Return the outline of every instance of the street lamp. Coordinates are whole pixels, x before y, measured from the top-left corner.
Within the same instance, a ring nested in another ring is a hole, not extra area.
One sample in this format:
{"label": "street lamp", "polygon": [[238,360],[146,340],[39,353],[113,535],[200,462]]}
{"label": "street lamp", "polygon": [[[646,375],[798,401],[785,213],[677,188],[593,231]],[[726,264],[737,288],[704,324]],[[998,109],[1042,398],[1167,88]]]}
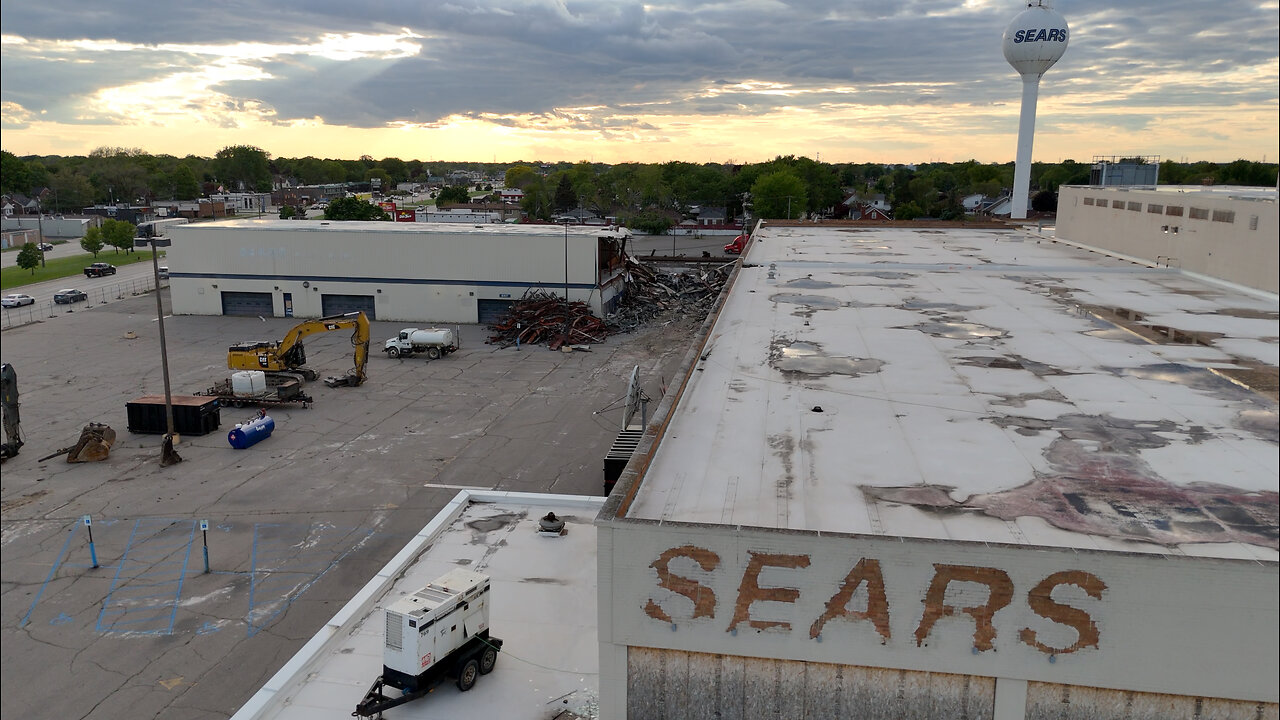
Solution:
{"label": "street lamp", "polygon": [[166,425],[167,431],[163,441],[160,465],[164,467],[181,462],[182,458],[174,451],[173,444],[175,435],[171,389],[164,324],[164,317],[158,270],[158,258],[157,247],[171,247],[171,240],[165,237],[154,237],[155,226],[149,223],[139,227],[140,235],[133,240],[135,248],[150,246],[152,251],[153,271],[157,309],[157,318],[160,343],[165,401]]}

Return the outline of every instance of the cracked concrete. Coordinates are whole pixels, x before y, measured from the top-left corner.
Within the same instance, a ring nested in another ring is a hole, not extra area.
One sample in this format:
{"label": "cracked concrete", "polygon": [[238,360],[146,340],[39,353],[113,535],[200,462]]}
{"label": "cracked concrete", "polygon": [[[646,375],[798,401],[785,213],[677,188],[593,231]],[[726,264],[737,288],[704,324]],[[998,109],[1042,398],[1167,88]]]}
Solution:
{"label": "cracked concrete", "polygon": [[[3,658],[1,716],[102,719],[162,717],[225,718],[243,703],[457,492],[427,485],[462,485],[518,491],[598,494],[603,486],[601,459],[617,433],[627,376],[638,363],[647,393],[656,403],[684,353],[695,321],[688,319],[593,346],[591,352],[553,353],[539,346],[500,350],[483,344],[487,328],[462,327],[463,350],[442,360],[370,358],[369,382],[361,388],[332,389],[313,383],[314,407],[272,409],[278,427],[271,438],[245,452],[229,449],[224,435],[248,410],[223,409],[220,432],[181,439],[182,464],[159,468],[159,437],[128,433],[124,404],[137,396],[162,392],[152,297],[140,296],[3,332],[5,357],[18,372],[26,447],[2,472],[3,561],[0,565],[0,645]],[[113,587],[131,587],[141,579],[116,574],[139,519],[207,520],[211,574],[202,573],[201,532],[195,531],[179,593],[174,586],[171,632],[101,632],[98,618]],[[250,337],[280,337],[294,322],[284,319],[176,317],[165,320],[174,393],[190,393],[226,376],[225,347]],[[345,542],[315,548],[308,566],[326,567],[322,573],[280,583],[279,588],[306,586],[298,595],[253,600],[278,603],[283,610],[249,634],[250,593],[270,585],[253,576],[256,527],[269,525],[346,529]],[[37,459],[70,442],[88,421],[110,423],[120,438],[103,463],[74,465]],[[324,374],[350,364],[347,339],[320,336],[308,342],[310,363]],[[99,568],[90,568],[87,535],[78,518],[91,513]],[[399,331],[401,323],[373,323],[374,344]]]}

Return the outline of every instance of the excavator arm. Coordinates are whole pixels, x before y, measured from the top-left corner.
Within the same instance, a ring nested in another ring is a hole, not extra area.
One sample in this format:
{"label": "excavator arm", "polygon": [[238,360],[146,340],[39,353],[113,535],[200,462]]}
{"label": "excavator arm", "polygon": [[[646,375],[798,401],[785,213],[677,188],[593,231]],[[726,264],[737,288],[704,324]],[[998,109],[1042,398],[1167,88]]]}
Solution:
{"label": "excavator arm", "polygon": [[326,378],[325,382],[329,387],[351,386],[359,386],[367,379],[366,368],[369,353],[370,331],[370,325],[366,316],[363,312],[351,314],[356,316],[350,322],[353,327],[351,342],[354,349],[354,368],[343,376]]}
{"label": "excavator arm", "polygon": [[0,402],[3,414],[3,429],[5,437],[5,443],[0,448],[0,458],[6,458],[16,456],[23,443],[20,432],[19,396],[17,386],[16,373],[10,364],[4,363],[0,368]]}
{"label": "excavator arm", "polygon": [[370,332],[369,322],[364,312],[354,312],[305,321],[291,328],[279,343],[244,343],[232,346],[228,349],[228,368],[235,370],[261,370],[269,372],[282,372],[302,369],[306,361],[303,339],[316,333],[335,331],[348,328],[353,329],[352,342],[355,349],[355,369],[345,377],[352,378],[338,384],[345,385],[358,385],[364,382]]}

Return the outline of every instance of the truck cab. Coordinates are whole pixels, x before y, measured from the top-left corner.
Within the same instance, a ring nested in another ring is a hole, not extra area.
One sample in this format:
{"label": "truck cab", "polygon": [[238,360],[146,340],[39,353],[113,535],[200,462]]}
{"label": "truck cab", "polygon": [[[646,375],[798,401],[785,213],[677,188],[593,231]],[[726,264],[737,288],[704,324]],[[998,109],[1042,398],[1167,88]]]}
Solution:
{"label": "truck cab", "polygon": [[741,234],[736,236],[732,242],[724,246],[723,250],[726,253],[736,255],[741,254],[749,237],[747,234]]}

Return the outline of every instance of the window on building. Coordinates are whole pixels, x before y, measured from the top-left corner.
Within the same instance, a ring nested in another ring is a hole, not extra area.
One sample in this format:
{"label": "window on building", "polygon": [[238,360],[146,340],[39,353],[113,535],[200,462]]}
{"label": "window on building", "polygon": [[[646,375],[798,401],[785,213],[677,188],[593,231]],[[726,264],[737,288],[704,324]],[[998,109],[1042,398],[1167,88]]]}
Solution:
{"label": "window on building", "polygon": [[1191,207],[1189,211],[1189,217],[1192,219],[1207,220],[1209,217],[1209,211],[1205,208],[1201,208]]}
{"label": "window on building", "polygon": [[1211,219],[1215,222],[1234,223],[1234,211],[1228,210],[1218,210],[1213,210]]}
{"label": "window on building", "polygon": [[1148,204],[1147,209],[1148,213],[1155,214],[1163,214],[1163,205],[1159,204],[1155,204],[1151,203],[1153,204]]}
{"label": "window on building", "polygon": [[1127,204],[1127,209],[1130,211],[1142,211],[1142,202],[1129,201]]}
{"label": "window on building", "polygon": [[1094,206],[1094,199],[1091,197],[1084,197],[1083,200],[1083,204],[1089,206]]}
{"label": "window on building", "polygon": [[1118,200],[1112,200],[1111,205],[1113,209],[1122,209],[1126,206],[1126,201],[1116,199]]}
{"label": "window on building", "polygon": [[1099,207],[1107,207],[1108,203],[1106,199],[1102,198],[1096,198],[1096,205]]}
{"label": "window on building", "polygon": [[1166,216],[1177,216],[1179,217],[1183,216],[1183,206],[1166,206]]}

